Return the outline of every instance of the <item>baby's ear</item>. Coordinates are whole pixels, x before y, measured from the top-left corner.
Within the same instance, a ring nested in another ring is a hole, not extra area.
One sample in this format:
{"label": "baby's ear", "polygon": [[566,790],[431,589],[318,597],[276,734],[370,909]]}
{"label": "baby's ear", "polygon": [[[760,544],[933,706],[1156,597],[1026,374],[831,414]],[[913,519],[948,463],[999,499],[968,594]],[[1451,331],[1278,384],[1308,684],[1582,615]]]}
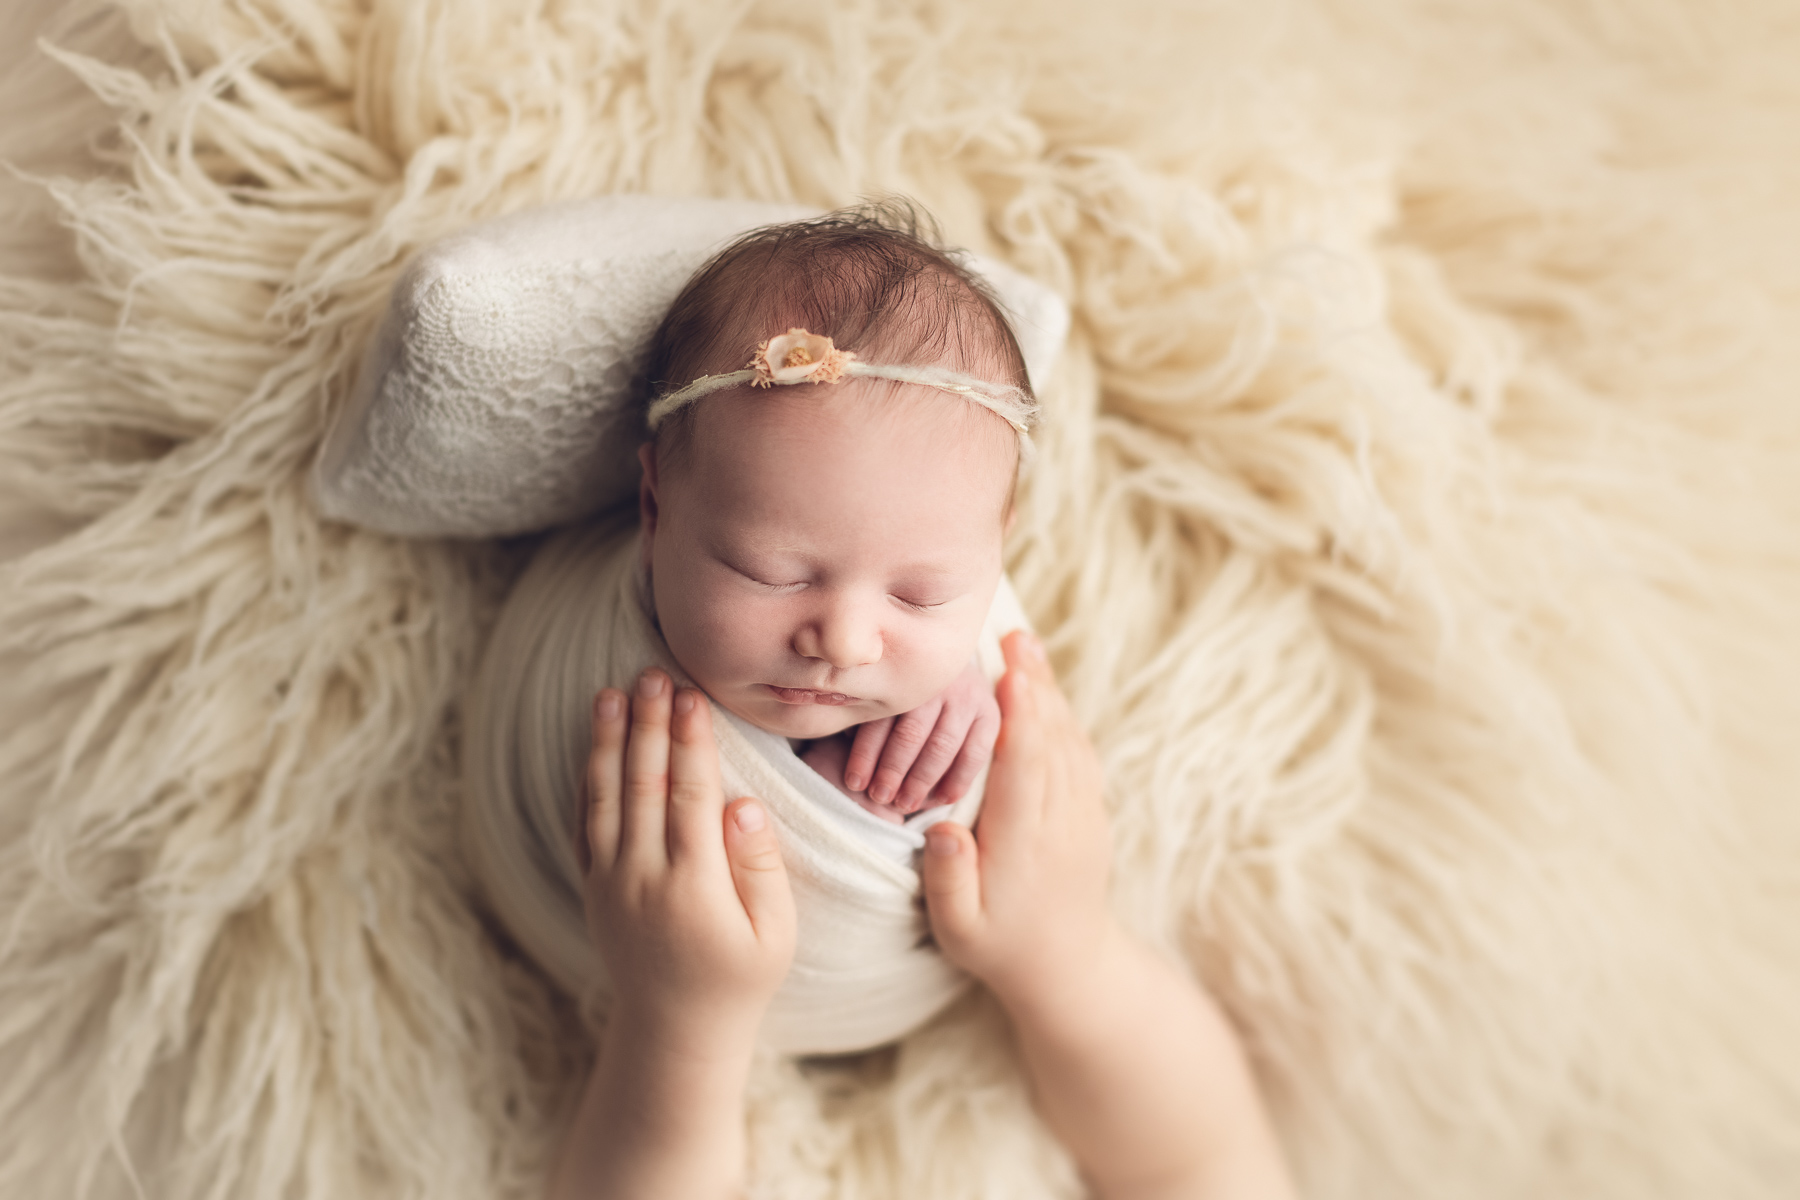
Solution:
{"label": "baby's ear", "polygon": [[647,440],[639,446],[637,453],[642,470],[639,491],[640,520],[642,553],[646,564],[650,562],[651,544],[656,528],[659,513],[657,493],[658,482],[655,443]]}

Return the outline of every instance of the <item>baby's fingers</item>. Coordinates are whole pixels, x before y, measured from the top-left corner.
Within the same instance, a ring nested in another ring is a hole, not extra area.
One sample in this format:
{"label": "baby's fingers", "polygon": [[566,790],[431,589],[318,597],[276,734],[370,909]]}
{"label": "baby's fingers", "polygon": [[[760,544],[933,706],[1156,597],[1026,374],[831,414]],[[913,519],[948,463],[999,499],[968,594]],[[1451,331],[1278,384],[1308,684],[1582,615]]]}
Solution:
{"label": "baby's fingers", "polygon": [[923,807],[932,791],[951,769],[958,756],[963,752],[976,717],[975,711],[946,704],[906,777],[896,798],[895,805],[902,812],[911,813]]}
{"label": "baby's fingers", "polygon": [[852,793],[862,791],[870,786],[883,749],[895,724],[894,716],[864,723],[858,727],[842,777],[844,788]]}
{"label": "baby's fingers", "polygon": [[991,704],[983,707],[977,714],[950,769],[936,787],[934,798],[944,803],[953,803],[967,794],[977,777],[990,760],[1000,722],[998,706]]}
{"label": "baby's fingers", "polygon": [[[898,716],[887,740],[868,790],[870,798],[880,804],[895,803],[902,786],[926,747],[944,707],[941,701],[935,700]],[[946,755],[932,782],[941,776],[950,759]]]}
{"label": "baby's fingers", "polygon": [[612,870],[619,845],[626,731],[624,694],[616,689],[606,688],[597,695],[594,706],[591,750],[587,775],[586,849],[589,869]]}

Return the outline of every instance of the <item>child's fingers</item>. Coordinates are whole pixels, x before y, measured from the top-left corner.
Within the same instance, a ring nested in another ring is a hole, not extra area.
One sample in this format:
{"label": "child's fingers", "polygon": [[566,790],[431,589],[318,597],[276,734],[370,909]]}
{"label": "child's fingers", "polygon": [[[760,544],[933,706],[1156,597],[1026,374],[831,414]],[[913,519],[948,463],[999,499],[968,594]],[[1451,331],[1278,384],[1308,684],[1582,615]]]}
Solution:
{"label": "child's fingers", "polygon": [[590,859],[589,867],[609,872],[614,865],[619,842],[626,731],[624,694],[616,689],[606,688],[596,696],[593,715],[592,743],[586,780],[587,809],[585,846]]}
{"label": "child's fingers", "polygon": [[736,890],[760,942],[767,944],[785,944],[791,953],[795,922],[791,890],[774,829],[761,803],[748,797],[735,801],[724,811],[725,845]]}
{"label": "child's fingers", "polygon": [[870,786],[881,754],[895,723],[895,717],[886,717],[873,721],[864,723],[858,727],[842,777],[845,789],[852,792],[862,791]]}
{"label": "child's fingers", "polygon": [[936,725],[943,706],[940,700],[934,700],[918,708],[899,715],[888,737],[868,790],[870,798],[881,804],[888,804],[894,801],[905,778],[911,770]]}
{"label": "child's fingers", "polygon": [[1009,830],[1037,824],[1043,816],[1050,770],[1049,757],[1050,749],[1039,710],[1037,689],[1024,671],[1010,668],[996,689],[1002,720],[978,825],[985,850],[991,838],[999,847],[1010,843]]}
{"label": "child's fingers", "polygon": [[703,694],[694,688],[682,688],[674,695],[669,766],[668,843],[671,864],[691,863],[701,871],[714,870],[725,854],[719,832],[719,816],[724,806],[718,755],[710,720],[710,708]]}
{"label": "child's fingers", "polygon": [[672,689],[667,674],[653,668],[642,672],[635,686],[625,754],[625,780],[618,862],[649,871],[667,866],[666,823],[669,777],[669,728]]}
{"label": "child's fingers", "polygon": [[941,821],[927,829],[925,850],[921,860],[922,884],[930,925],[941,948],[954,956],[957,946],[977,930],[981,915],[980,881],[975,840],[966,828],[954,822]]}
{"label": "child's fingers", "polygon": [[953,803],[967,794],[982,770],[989,763],[1000,722],[998,706],[984,706],[977,714],[950,769],[936,787],[933,799],[946,803]]}
{"label": "child's fingers", "polygon": [[1049,777],[1057,785],[1050,789],[1051,807],[1060,807],[1059,801],[1071,796],[1100,794],[1100,776],[1098,763],[1085,732],[1057,684],[1041,642],[1027,630],[1016,630],[1003,639],[1002,647],[1010,669],[1020,670],[1030,679],[1051,768]]}
{"label": "child's fingers", "polygon": [[1016,629],[1007,634],[1000,642],[1006,664],[1009,668],[1022,670],[1037,682],[1055,686],[1055,680],[1042,642],[1031,631],[1024,629]]}

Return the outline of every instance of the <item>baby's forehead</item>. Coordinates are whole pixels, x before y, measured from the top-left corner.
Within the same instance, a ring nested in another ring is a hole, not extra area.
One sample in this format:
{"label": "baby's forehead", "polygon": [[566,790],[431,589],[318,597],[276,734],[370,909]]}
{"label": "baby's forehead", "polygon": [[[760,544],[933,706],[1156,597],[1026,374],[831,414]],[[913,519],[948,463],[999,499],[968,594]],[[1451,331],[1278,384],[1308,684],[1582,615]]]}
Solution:
{"label": "baby's forehead", "polygon": [[[688,434],[696,468],[703,472],[727,472],[749,486],[787,481],[784,477],[799,472],[824,485],[856,487],[857,480],[838,468],[848,459],[876,465],[882,475],[941,477],[947,468],[976,496],[990,496],[996,512],[1008,508],[1020,458],[1016,432],[996,415],[950,394],[880,379],[855,379],[828,385],[799,385],[770,389],[741,387],[698,402]],[[928,497],[893,488],[892,503],[905,506],[924,502]]]}
{"label": "baby's forehead", "polygon": [[729,454],[733,437],[764,433],[804,441],[846,440],[878,447],[896,455],[910,451],[936,455],[994,450],[987,456],[1010,473],[1016,458],[1017,434],[1003,420],[955,395],[920,386],[876,378],[843,380],[831,385],[798,385],[768,389],[745,386],[701,402],[693,416],[698,429],[713,428],[717,448]]}

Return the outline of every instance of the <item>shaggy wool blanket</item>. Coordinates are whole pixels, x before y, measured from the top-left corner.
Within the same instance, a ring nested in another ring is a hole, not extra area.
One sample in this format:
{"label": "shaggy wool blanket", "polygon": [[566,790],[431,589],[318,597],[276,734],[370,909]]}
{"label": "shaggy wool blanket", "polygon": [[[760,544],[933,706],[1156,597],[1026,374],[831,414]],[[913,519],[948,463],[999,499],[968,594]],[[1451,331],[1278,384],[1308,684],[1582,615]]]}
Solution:
{"label": "shaggy wool blanket", "polygon": [[[1202,2],[620,0],[10,0],[0,66],[0,542],[0,1197],[534,1198],[594,1044],[578,1008],[511,946],[479,902],[454,836],[464,690],[527,544],[396,540],[319,519],[303,480],[407,254],[482,217],[613,191],[725,196],[833,207],[876,192],[916,196],[963,243],[1056,288],[1075,315],[1007,565],[1106,766],[1121,919],[1191,967],[1241,1029],[1309,1197],[1778,1198],[1800,1178],[1800,388],[1800,27],[1785,0],[1209,0]],[[758,1197],[1077,1197],[1076,1173],[1036,1119],[1000,1013],[977,991],[895,1046],[850,1058],[762,1060],[749,1096],[751,1190]]]}

